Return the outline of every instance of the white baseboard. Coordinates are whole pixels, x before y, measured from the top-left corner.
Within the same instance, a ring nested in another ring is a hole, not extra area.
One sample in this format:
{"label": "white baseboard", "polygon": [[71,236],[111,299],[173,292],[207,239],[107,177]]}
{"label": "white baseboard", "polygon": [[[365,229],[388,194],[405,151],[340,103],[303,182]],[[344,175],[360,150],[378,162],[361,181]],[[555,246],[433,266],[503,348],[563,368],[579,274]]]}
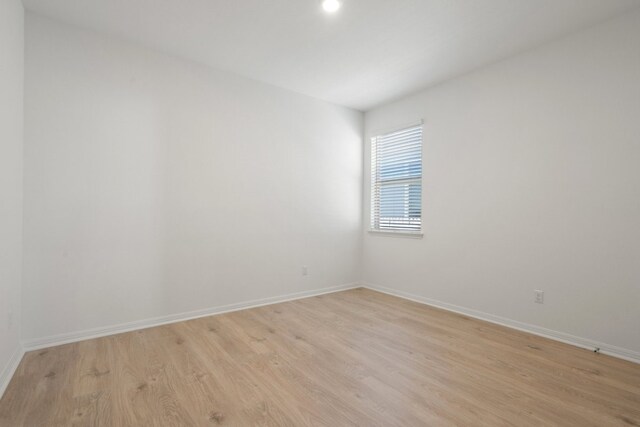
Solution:
{"label": "white baseboard", "polygon": [[368,283],[361,282],[348,284],[308,291],[294,293],[203,309],[184,313],[180,313],[109,326],[56,335],[23,342],[21,348],[17,350],[0,376],[0,398],[25,352],[65,344],[132,331],[214,315],[331,293],[362,287],[465,315],[471,317],[508,327],[590,350],[598,349],[601,353],[640,364],[640,353],[619,347],[513,320],[471,309],[384,287]]}
{"label": "white baseboard", "polygon": [[13,376],[20,363],[25,352],[22,346],[18,346],[7,363],[4,368],[0,373],[0,399],[1,399]]}
{"label": "white baseboard", "polygon": [[153,327],[204,317],[283,302],[362,287],[357,283],[351,283],[337,286],[270,297],[204,309],[188,312],[174,314],[131,322],[79,331],[40,338],[23,342],[24,351],[29,351],[96,338]]}
{"label": "white baseboard", "polygon": [[603,343],[561,332],[529,324],[471,309],[392,289],[368,283],[362,283],[362,287],[377,291],[416,302],[450,311],[470,317],[486,321],[561,342],[594,351],[598,348],[600,353],[640,364],[640,353],[635,351]]}

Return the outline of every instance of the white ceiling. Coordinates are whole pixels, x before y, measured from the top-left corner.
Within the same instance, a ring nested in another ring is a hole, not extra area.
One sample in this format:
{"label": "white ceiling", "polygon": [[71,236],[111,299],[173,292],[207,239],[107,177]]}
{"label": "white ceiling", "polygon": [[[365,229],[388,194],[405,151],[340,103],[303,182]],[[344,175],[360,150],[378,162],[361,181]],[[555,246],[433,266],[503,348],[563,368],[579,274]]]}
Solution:
{"label": "white ceiling", "polygon": [[323,14],[319,0],[23,0],[27,9],[61,20],[126,38],[151,47],[324,100],[361,110],[367,110],[388,101],[601,21],[640,6],[640,0],[343,0],[343,8],[335,15]]}

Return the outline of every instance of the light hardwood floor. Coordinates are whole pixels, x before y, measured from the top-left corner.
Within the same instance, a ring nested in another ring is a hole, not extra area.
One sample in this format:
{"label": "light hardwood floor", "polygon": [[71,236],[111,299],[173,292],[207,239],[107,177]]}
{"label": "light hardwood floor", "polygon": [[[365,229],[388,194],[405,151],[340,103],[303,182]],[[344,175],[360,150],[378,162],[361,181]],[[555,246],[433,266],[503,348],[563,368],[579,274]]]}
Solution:
{"label": "light hardwood floor", "polygon": [[0,426],[251,426],[256,425],[289,426],[448,426],[558,425],[575,426],[640,426],[640,365],[593,353],[578,348],[368,290],[358,289],[184,322],[26,353],[0,404]]}

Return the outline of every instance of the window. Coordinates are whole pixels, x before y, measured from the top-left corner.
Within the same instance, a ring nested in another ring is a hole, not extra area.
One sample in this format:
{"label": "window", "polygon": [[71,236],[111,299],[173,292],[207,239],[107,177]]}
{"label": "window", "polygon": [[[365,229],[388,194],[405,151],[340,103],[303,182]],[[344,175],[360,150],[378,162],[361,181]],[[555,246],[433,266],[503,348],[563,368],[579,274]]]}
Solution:
{"label": "window", "polygon": [[371,139],[371,230],[376,231],[402,232],[417,234],[421,234],[422,164],[422,142],[423,130],[421,124],[375,137]]}

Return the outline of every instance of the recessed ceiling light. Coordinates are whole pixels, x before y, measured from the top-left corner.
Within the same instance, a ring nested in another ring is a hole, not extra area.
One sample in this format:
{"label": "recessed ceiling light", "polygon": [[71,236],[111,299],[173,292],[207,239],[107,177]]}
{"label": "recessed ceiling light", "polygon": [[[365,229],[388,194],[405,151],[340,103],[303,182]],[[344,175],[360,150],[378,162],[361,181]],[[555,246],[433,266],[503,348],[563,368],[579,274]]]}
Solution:
{"label": "recessed ceiling light", "polygon": [[322,6],[325,11],[329,13],[334,13],[341,8],[341,4],[339,0],[325,0],[322,2]]}

